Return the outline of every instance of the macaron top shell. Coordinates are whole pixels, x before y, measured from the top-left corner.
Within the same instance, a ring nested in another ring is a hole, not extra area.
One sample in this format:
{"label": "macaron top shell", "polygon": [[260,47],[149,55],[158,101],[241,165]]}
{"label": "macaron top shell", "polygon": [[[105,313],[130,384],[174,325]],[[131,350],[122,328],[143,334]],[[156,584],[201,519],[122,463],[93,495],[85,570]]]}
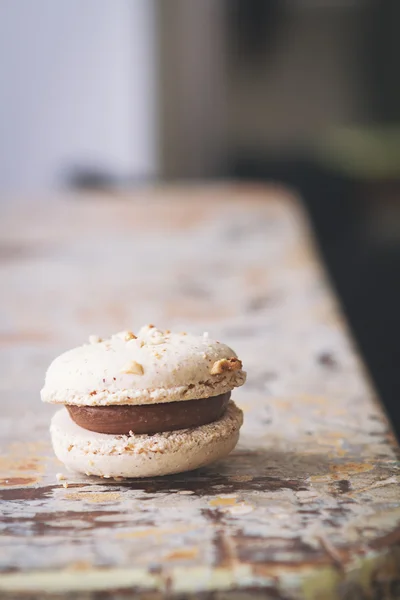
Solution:
{"label": "macaron top shell", "polygon": [[197,336],[160,330],[151,325],[143,327],[136,335],[128,331],[118,333],[105,340],[92,336],[89,343],[62,354],[52,362],[47,372],[44,387],[41,392],[42,400],[46,402],[93,406],[120,404],[148,404],[204,398],[223,394],[245,383],[246,376],[241,363],[233,350],[224,344],[209,339],[207,335]]}

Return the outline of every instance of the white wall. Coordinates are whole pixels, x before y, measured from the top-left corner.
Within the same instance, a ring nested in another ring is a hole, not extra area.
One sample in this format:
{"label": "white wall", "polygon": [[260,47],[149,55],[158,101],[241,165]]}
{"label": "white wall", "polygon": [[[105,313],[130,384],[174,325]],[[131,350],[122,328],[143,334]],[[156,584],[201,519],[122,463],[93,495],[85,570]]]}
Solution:
{"label": "white wall", "polygon": [[0,5],[0,190],[14,191],[50,188],[62,182],[65,170],[75,165],[101,167],[116,174],[139,176],[153,175],[157,170],[155,40],[155,0],[1,0]]}

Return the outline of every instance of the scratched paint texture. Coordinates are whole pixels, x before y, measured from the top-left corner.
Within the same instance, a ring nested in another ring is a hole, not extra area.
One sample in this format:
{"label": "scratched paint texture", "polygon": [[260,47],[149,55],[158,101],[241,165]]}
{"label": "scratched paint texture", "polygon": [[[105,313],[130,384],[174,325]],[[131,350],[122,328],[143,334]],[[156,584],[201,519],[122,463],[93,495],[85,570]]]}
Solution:
{"label": "scratched paint texture", "polygon": [[[398,448],[346,330],[325,275],[312,246],[307,223],[297,201],[278,188],[237,187],[169,187],[113,197],[66,197],[16,202],[3,206],[0,230],[0,277],[2,282],[0,348],[2,408],[0,472],[1,496],[0,597],[158,598],[166,596],[185,598],[384,599],[400,598],[400,490]],[[150,480],[111,481],[85,478],[67,473],[54,457],[49,443],[48,422],[53,410],[38,401],[46,366],[56,354],[83,341],[90,333],[105,335],[126,328],[134,330],[146,321],[164,327],[206,332],[236,348],[248,372],[248,383],[233,394],[246,419],[238,448],[227,460],[195,472]],[[67,481],[55,479],[58,472],[64,473]]]}

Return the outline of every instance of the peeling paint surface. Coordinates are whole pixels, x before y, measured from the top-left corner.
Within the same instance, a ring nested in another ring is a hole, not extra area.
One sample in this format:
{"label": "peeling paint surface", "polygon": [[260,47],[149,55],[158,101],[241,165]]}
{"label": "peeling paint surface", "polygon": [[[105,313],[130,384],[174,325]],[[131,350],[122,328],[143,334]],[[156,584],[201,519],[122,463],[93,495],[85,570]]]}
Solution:
{"label": "peeling paint surface", "polygon": [[[0,423],[0,597],[159,598],[165,597],[323,599],[389,599],[400,598],[400,469],[398,447],[350,339],[323,270],[314,250],[300,204],[279,188],[212,186],[141,191],[109,199],[88,196],[8,205],[0,220],[0,276],[3,283],[0,316],[0,359],[3,414]],[[233,394],[244,412],[245,422],[238,447],[228,459],[194,472],[155,479],[118,481],[82,477],[67,472],[53,455],[47,430],[53,409],[40,403],[39,392],[47,365],[59,352],[79,344],[91,334],[105,335],[127,328],[134,330],[146,322],[177,330],[205,331],[234,347],[248,371],[248,383]]]}

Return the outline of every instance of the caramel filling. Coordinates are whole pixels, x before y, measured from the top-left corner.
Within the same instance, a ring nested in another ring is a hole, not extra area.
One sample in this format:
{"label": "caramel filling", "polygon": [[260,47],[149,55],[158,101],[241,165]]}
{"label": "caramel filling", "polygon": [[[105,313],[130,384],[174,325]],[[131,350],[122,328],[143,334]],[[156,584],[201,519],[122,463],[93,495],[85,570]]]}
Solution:
{"label": "caramel filling", "polygon": [[81,406],[71,405],[66,406],[73,421],[81,427],[94,432],[110,434],[151,434],[200,426],[214,421],[220,418],[225,411],[230,398],[231,392],[208,398],[184,401],[144,405]]}

